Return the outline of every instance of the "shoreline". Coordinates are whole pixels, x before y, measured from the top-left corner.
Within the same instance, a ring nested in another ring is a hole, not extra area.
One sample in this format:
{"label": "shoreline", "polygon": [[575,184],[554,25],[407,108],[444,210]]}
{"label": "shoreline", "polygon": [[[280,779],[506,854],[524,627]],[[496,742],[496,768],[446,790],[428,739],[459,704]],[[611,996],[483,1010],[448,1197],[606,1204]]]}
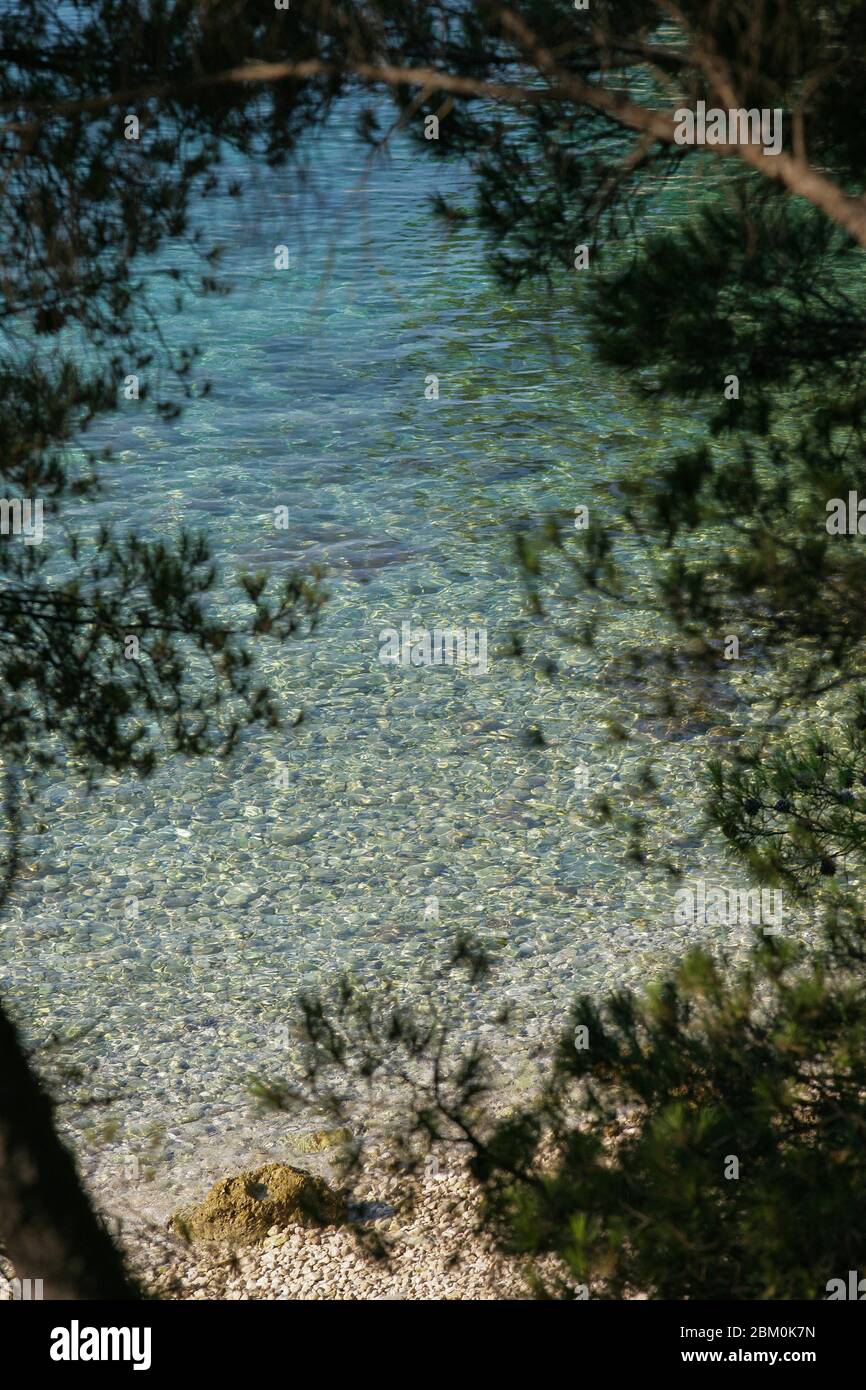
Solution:
{"label": "shoreline", "polygon": [[[272,1228],[263,1243],[239,1249],[226,1246],[188,1245],[159,1224],[130,1213],[117,1239],[147,1296],[163,1301],[242,1300],[465,1300],[532,1299],[525,1273],[526,1259],[500,1254],[489,1237],[476,1229],[480,1197],[458,1154],[444,1154],[418,1179],[417,1200],[411,1208],[404,1207],[405,1182],[373,1161],[359,1184],[358,1194],[368,1205],[363,1216],[337,1226]],[[393,1247],[386,1263],[370,1256],[358,1240],[362,1230],[375,1229]],[[0,1258],[0,1302],[12,1299],[11,1268]],[[328,1163],[310,1163],[310,1170],[326,1168]],[[110,1223],[113,1213],[102,1207],[102,1213]]]}

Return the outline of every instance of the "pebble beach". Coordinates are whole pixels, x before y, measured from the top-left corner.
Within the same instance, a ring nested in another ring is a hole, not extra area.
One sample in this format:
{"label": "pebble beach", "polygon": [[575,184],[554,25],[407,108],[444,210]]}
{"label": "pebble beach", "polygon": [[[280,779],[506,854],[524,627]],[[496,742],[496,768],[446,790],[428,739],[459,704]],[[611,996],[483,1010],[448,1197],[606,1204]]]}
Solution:
{"label": "pebble beach", "polygon": [[[404,1185],[372,1167],[366,1181],[369,1194],[382,1214],[372,1223],[389,1244],[387,1260],[374,1259],[358,1238],[358,1223],[320,1229],[274,1227],[262,1243],[247,1249],[189,1247],[159,1224],[129,1219],[118,1238],[132,1270],[147,1296],[163,1300],[479,1300],[524,1299],[531,1297],[524,1262],[502,1256],[477,1228],[478,1198],[457,1160],[444,1158],[437,1165],[436,1176],[422,1177],[413,1214],[397,1214]],[[13,1298],[11,1267],[0,1262],[0,1302]]]}

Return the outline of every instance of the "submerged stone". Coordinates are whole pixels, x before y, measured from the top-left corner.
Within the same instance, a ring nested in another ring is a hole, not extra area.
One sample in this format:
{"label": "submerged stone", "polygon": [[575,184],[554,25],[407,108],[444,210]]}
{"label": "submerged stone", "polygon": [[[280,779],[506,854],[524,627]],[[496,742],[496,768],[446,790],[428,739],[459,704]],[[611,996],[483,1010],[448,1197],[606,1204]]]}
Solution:
{"label": "submerged stone", "polygon": [[332,1130],[319,1130],[303,1134],[292,1139],[291,1146],[297,1153],[309,1153],[322,1152],[336,1148],[346,1147],[351,1141],[351,1135],[348,1129],[342,1128],[337,1128]]}

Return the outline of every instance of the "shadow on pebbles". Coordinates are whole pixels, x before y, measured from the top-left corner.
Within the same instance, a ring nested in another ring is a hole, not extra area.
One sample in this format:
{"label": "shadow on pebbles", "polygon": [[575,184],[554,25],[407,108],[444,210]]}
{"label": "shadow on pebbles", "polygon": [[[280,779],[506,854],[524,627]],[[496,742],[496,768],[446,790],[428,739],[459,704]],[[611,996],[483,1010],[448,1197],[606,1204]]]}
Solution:
{"label": "shadow on pebbles", "polygon": [[[372,1166],[366,1172],[359,1205],[350,1211],[350,1219],[327,1225],[293,1224],[270,1227],[261,1242],[244,1248],[184,1243],[175,1233],[150,1226],[131,1225],[123,1230],[121,1239],[134,1272],[152,1297],[175,1300],[468,1300],[525,1299],[530,1297],[524,1261],[500,1255],[486,1236],[477,1232],[478,1193],[457,1156],[444,1156],[424,1172],[412,1210],[397,1215],[406,1182]],[[388,1260],[375,1259],[358,1239],[360,1229],[379,1232],[391,1246]]]}

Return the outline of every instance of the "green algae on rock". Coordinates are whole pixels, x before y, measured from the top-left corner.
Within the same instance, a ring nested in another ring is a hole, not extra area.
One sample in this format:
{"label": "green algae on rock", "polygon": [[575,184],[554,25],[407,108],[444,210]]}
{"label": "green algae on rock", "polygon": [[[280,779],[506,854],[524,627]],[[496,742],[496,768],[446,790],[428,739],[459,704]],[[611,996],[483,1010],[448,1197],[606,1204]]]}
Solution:
{"label": "green algae on rock", "polygon": [[169,1228],[188,1240],[213,1243],[226,1242],[237,1245],[255,1244],[264,1239],[271,1227],[301,1224],[334,1224],[345,1220],[345,1207],[339,1195],[321,1179],[289,1165],[273,1163],[217,1181],[199,1205],[183,1209],[169,1219]]}

